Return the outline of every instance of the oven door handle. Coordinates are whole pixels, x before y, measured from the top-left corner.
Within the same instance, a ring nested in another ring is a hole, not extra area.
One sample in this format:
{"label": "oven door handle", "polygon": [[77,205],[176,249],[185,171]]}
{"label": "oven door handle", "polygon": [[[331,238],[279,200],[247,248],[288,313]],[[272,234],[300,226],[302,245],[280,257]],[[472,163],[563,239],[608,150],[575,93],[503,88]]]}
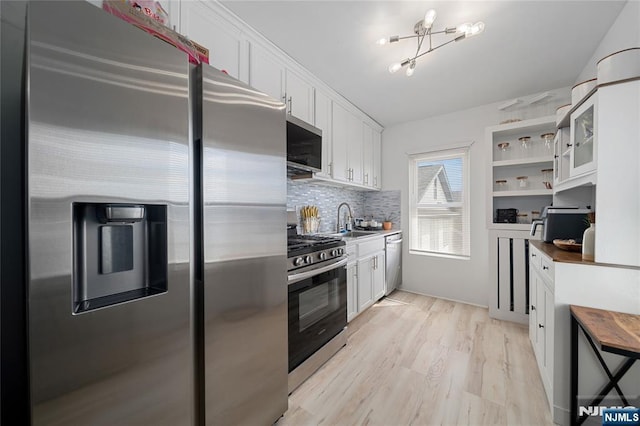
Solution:
{"label": "oven door handle", "polygon": [[340,267],[346,265],[349,259],[345,258],[338,262],[316,269],[291,275],[288,276],[288,285],[295,283],[314,276]]}

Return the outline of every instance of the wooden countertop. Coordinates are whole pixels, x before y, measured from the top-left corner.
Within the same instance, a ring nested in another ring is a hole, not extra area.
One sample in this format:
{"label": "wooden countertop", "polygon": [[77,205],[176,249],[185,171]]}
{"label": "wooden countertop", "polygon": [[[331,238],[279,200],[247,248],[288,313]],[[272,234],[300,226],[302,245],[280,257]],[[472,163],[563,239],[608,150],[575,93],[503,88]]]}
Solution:
{"label": "wooden countertop", "polygon": [[573,305],[570,308],[572,314],[584,329],[603,350],[616,353],[625,352],[629,355],[635,354],[636,357],[640,357],[640,315],[636,315],[592,308]]}
{"label": "wooden countertop", "polygon": [[596,264],[592,261],[586,261],[582,259],[582,254],[579,252],[572,252],[560,249],[551,243],[547,243],[537,240],[529,240],[529,243],[538,249],[549,257],[555,262],[575,263],[586,264]]}

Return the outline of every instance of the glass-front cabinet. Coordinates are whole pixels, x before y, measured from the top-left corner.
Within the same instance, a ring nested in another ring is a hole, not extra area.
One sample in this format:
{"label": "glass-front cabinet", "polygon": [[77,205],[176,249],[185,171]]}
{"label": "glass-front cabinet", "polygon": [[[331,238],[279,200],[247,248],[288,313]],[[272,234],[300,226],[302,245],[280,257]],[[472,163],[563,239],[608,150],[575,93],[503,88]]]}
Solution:
{"label": "glass-front cabinet", "polygon": [[597,93],[595,93],[571,114],[570,141],[567,145],[569,151],[570,177],[581,175],[596,170],[596,153],[597,123],[595,119],[597,112]]}

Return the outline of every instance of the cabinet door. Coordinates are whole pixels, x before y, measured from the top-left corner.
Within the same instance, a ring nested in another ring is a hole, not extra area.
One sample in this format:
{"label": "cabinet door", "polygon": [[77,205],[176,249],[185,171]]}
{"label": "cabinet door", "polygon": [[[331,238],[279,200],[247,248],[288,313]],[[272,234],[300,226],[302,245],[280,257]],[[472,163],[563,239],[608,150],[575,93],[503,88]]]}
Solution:
{"label": "cabinet door", "polygon": [[357,263],[347,265],[346,271],[347,269],[347,321],[351,321],[358,313],[358,286]]}
{"label": "cabinet door", "polygon": [[597,93],[594,93],[587,101],[571,114],[571,142],[570,167],[570,175],[571,177],[583,174],[592,171],[596,169],[596,156],[597,130]]}
{"label": "cabinet door", "polygon": [[544,366],[544,373],[546,376],[546,380],[551,386],[553,382],[554,348],[553,340],[554,332],[554,293],[546,286],[544,286],[545,303],[544,318]]}
{"label": "cabinet door", "polygon": [[349,167],[351,170],[351,182],[358,184],[363,184],[363,125],[361,120],[357,117],[349,113],[349,137],[347,149],[347,156]]}
{"label": "cabinet door", "polygon": [[363,162],[363,185],[373,187],[373,154],[374,144],[373,135],[374,131],[370,126],[363,122],[363,156],[362,154]]}
{"label": "cabinet door", "polygon": [[284,94],[283,85],[285,68],[276,57],[260,45],[253,43],[250,47],[250,61],[249,84],[256,89],[269,95],[275,99],[280,100],[284,100]]}
{"label": "cabinet door", "polygon": [[315,116],[315,126],[322,130],[322,171],[317,174],[318,176],[331,177],[332,155],[332,124],[332,103],[331,99],[321,92],[316,90],[315,95],[315,106],[314,110]]}
{"label": "cabinet door", "polygon": [[546,299],[545,294],[545,288],[544,283],[540,277],[539,273],[536,270],[536,292],[537,308],[536,340],[535,353],[541,373],[545,367],[545,350],[544,346],[545,342],[545,327],[544,323],[545,317],[545,310],[546,308],[545,303]]}
{"label": "cabinet door", "polygon": [[598,153],[598,180],[596,189],[597,223],[595,239],[595,261],[640,267],[640,171],[638,165],[640,161],[640,88],[640,80],[598,88],[598,139],[605,141]]}
{"label": "cabinet door", "polygon": [[382,185],[381,174],[381,133],[374,130],[373,133],[373,179],[372,186],[377,189],[381,189]]}
{"label": "cabinet door", "polygon": [[333,102],[332,107],[332,164],[331,171],[333,179],[346,182],[350,181],[351,172],[348,165],[347,156],[347,149],[349,138],[350,113],[343,108],[340,104]]}
{"label": "cabinet door", "polygon": [[376,301],[380,299],[384,296],[385,292],[385,252],[380,252],[374,257],[373,272],[373,300]]}
{"label": "cabinet door", "polygon": [[369,257],[358,261],[358,287],[357,285],[358,293],[357,297],[358,303],[358,311],[360,312],[367,308],[373,304],[373,273],[374,257]]}
{"label": "cabinet door", "polygon": [[530,304],[529,315],[529,337],[535,352],[537,345],[537,330],[538,326],[537,317],[538,313],[537,292],[537,276],[536,267],[533,260],[531,261],[529,267],[530,284],[529,287],[529,300]]}
{"label": "cabinet door", "polygon": [[210,55],[210,64],[217,69],[226,71],[229,75],[246,82],[246,78],[241,78],[241,63],[245,65],[247,61],[242,59],[243,43],[240,30],[220,17],[202,1],[182,1],[181,6],[181,12],[180,17],[182,34],[209,49]]}
{"label": "cabinet door", "polygon": [[311,85],[307,83],[299,76],[292,71],[287,69],[285,75],[285,89],[288,112],[292,115],[308,123],[313,124],[313,94],[314,90]]}

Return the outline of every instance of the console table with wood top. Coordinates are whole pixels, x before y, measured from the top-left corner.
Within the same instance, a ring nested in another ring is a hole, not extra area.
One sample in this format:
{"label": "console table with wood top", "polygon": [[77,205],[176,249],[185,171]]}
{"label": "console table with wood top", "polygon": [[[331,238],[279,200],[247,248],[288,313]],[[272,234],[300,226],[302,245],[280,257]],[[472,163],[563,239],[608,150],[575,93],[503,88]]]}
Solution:
{"label": "console table with wood top", "polygon": [[[571,317],[571,364],[570,380],[571,398],[570,413],[572,425],[580,425],[590,416],[586,414],[578,416],[578,340],[579,328],[583,331],[585,337],[610,381],[603,386],[588,406],[598,406],[610,391],[615,389],[623,405],[628,406],[629,402],[618,384],[620,380],[640,357],[640,315],[636,315],[586,307],[570,305]],[[619,368],[612,374],[599,351],[613,353],[626,358]]]}

